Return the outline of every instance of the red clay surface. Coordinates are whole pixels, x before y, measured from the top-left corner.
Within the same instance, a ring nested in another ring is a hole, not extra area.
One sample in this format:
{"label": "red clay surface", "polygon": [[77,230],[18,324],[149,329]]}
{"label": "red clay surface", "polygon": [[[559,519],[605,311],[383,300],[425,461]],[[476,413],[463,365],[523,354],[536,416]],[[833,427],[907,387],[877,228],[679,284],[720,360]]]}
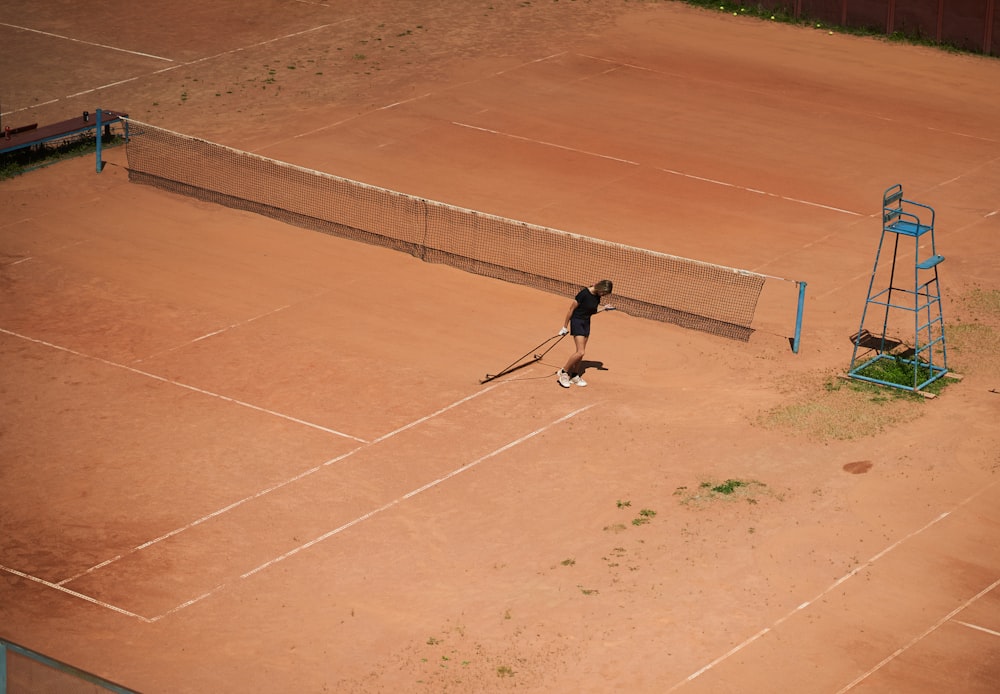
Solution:
{"label": "red clay surface", "polygon": [[[88,157],[0,183],[0,636],[144,692],[996,692],[1000,686],[1000,512],[996,503],[1000,374],[994,357],[960,363],[965,378],[914,414],[873,434],[840,439],[761,425],[762,414],[817,390],[847,368],[878,238],[881,191],[895,183],[937,210],[946,317],[980,320],[958,297],[1000,286],[1000,62],[653,3],[596,2],[243,3],[238,18],[222,6],[182,1],[134,12],[129,3],[23,5],[0,29],[4,123],[54,122],[103,105],[170,129],[395,190],[596,237],[809,282],[802,350],[791,354],[795,286],[769,281],[749,344],[616,314],[595,318],[587,389],[562,390],[551,377],[570,349],[563,342],[540,363],[484,386],[478,382],[559,329],[569,300],[128,183],[124,150],[109,150],[100,176]],[[691,500],[704,483],[755,481],[750,498]],[[41,673],[11,672],[14,691],[41,691]]]}

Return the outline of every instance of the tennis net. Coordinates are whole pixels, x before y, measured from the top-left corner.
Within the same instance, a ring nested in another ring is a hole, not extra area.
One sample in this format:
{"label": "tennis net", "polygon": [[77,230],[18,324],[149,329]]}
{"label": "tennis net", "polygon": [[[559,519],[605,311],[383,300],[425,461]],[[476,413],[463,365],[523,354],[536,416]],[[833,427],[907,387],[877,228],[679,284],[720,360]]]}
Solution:
{"label": "tennis net", "polygon": [[130,119],[126,121],[126,150],[130,180],[263,215],[294,225],[405,252],[428,262],[444,263],[466,271],[567,296],[603,277],[615,282],[614,306],[630,315],[667,322],[743,341],[749,340],[758,299],[768,276],[575,234],[416,197],[253,154]]}

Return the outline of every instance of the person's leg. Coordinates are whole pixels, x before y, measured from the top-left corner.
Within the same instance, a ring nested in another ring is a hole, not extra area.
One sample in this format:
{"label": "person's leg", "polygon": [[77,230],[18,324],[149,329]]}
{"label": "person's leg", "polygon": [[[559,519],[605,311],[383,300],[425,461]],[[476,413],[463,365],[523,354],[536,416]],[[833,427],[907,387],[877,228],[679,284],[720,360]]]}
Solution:
{"label": "person's leg", "polygon": [[574,339],[576,350],[568,359],[563,370],[572,376],[579,374],[579,366],[583,359],[588,340],[588,336],[578,335],[573,335]]}
{"label": "person's leg", "polygon": [[590,330],[589,321],[579,320],[571,320],[571,333],[574,339],[575,351],[568,359],[563,369],[558,372],[558,383],[565,388],[571,387],[573,378],[579,381],[579,375],[577,371],[584,356]]}

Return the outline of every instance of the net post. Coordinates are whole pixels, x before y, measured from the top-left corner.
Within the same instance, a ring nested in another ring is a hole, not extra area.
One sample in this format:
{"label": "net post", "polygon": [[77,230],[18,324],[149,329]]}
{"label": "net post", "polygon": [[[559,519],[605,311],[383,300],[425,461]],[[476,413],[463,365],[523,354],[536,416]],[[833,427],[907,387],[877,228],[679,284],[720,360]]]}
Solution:
{"label": "net post", "polygon": [[6,643],[0,640],[0,694],[7,694],[7,650]]}
{"label": "net post", "polygon": [[805,294],[807,283],[803,281],[797,282],[799,288],[796,320],[795,325],[795,330],[792,345],[793,353],[798,353],[800,344],[802,319],[803,317]]}
{"label": "net post", "polygon": [[103,167],[102,156],[102,118],[103,114],[102,109],[98,108],[96,111],[96,121],[95,125],[96,131],[96,172],[101,173]]}

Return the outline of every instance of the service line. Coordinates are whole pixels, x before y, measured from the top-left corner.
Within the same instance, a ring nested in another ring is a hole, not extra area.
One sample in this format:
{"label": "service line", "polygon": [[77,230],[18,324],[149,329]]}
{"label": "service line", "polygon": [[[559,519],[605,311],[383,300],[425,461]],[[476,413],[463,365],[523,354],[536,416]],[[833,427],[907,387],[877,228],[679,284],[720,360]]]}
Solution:
{"label": "service line", "polygon": [[79,578],[118,561],[135,553],[184,532],[243,505],[289,485],[343,460],[369,447],[409,428],[444,413],[494,389],[496,385],[481,390],[457,401],[388,434],[330,459],[322,463],[237,501],[231,503],[189,523],[143,543],[129,550],[60,581],[56,585],[62,586]]}
{"label": "service line", "polygon": [[[791,197],[716,179],[700,176],[687,172],[659,167],[650,167],[657,171],[701,182],[774,198],[793,203],[822,209],[851,216],[860,217],[864,215],[857,212],[816,202]],[[479,131],[498,136],[578,153],[587,156],[595,157],[633,166],[643,166],[640,162],[580,149],[565,145],[536,139],[521,135],[496,130],[457,121],[453,121],[452,125]]]}
{"label": "service line", "polygon": [[[240,575],[237,580],[246,579],[328,539],[408,500],[510,449],[543,433],[551,428],[576,416],[593,407],[599,403],[592,403],[575,410],[497,449],[370,511],[284,553]],[[185,608],[209,597],[228,587],[229,583],[223,583],[197,597],[187,601],[158,616],[145,619],[150,622],[156,622]],[[459,401],[456,405],[466,401],[500,385],[500,383]],[[350,455],[367,446],[363,446],[345,455]],[[408,426],[396,430],[393,434],[406,430]],[[376,441],[385,440],[384,436]]]}

